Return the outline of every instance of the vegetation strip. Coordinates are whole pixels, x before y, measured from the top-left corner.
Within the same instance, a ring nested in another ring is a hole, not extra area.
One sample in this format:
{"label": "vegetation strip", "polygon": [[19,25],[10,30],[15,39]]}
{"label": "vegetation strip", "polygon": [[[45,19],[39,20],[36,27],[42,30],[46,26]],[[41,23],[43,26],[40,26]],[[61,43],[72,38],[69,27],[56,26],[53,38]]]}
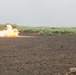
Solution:
{"label": "vegetation strip", "polygon": [[[18,29],[20,33],[21,32],[31,33],[35,33],[43,35],[47,35],[60,34],[58,35],[63,34],[76,34],[76,27],[59,27],[61,28],[55,27],[35,27],[25,26],[21,26],[13,24],[11,24],[13,27]],[[5,28],[7,24],[0,24],[0,30],[6,29]]]}

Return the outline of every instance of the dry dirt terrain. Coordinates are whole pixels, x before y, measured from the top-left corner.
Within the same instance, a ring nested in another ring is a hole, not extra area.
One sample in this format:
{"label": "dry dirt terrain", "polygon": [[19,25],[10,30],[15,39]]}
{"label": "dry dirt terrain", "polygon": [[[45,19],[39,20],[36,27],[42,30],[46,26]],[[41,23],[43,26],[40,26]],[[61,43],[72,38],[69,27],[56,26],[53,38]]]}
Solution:
{"label": "dry dirt terrain", "polygon": [[0,40],[0,75],[64,75],[67,71],[69,68],[74,67],[76,66],[76,35],[56,35],[48,36],[32,35],[34,36],[28,35],[24,35],[24,37],[1,37]]}

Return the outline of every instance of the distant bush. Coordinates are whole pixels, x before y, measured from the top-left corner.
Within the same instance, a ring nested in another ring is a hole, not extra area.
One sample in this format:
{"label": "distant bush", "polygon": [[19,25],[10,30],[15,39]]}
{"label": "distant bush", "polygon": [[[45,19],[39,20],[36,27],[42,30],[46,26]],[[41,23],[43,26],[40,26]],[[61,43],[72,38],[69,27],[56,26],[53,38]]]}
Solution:
{"label": "distant bush", "polygon": [[[47,35],[60,34],[76,34],[76,27],[65,27],[61,28],[55,27],[38,27],[24,26],[19,26],[15,24],[10,24],[14,27],[12,28],[16,28],[20,31],[18,32],[23,32],[28,33],[26,32],[31,33],[36,33],[42,35]],[[0,24],[0,30],[6,29],[6,25],[8,24]]]}

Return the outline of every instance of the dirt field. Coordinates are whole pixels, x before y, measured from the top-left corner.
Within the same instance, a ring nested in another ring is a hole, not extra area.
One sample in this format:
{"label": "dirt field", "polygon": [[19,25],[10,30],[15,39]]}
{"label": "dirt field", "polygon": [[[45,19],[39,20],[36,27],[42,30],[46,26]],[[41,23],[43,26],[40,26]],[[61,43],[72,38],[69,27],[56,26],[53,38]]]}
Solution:
{"label": "dirt field", "polygon": [[40,36],[36,35],[32,37],[23,35],[26,37],[11,37],[7,38],[9,37],[0,38],[0,75],[64,75],[70,67],[72,67],[76,66],[76,35],[60,35],[44,36]]}

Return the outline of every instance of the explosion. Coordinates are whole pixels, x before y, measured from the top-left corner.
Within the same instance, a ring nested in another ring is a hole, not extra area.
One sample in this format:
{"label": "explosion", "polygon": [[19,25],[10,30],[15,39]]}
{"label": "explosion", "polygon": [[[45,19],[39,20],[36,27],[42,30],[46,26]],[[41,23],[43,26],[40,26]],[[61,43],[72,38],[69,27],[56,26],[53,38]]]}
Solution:
{"label": "explosion", "polygon": [[0,31],[0,37],[12,37],[15,36],[13,37],[18,36],[19,33],[18,29],[14,28],[10,25],[7,25],[6,28],[6,30],[4,30]]}

